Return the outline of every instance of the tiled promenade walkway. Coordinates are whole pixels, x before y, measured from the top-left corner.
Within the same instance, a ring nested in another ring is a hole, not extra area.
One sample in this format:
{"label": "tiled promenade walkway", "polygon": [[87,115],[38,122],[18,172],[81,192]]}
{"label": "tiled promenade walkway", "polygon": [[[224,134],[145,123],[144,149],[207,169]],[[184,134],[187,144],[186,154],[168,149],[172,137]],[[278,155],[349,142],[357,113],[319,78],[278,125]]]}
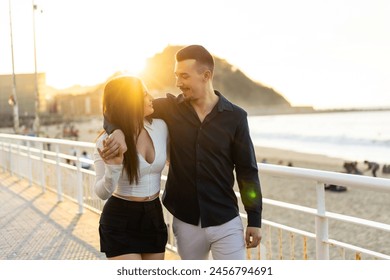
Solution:
{"label": "tiled promenade walkway", "polygon": [[[41,188],[34,185],[29,187],[27,182],[0,170],[0,259],[7,260],[92,260],[105,259],[105,255],[99,252],[98,220],[100,215],[87,209],[84,210],[84,214],[78,214],[78,205],[66,199],[61,202],[57,202],[57,195],[49,190],[43,193]],[[167,250],[166,259],[178,259],[177,255]]]}

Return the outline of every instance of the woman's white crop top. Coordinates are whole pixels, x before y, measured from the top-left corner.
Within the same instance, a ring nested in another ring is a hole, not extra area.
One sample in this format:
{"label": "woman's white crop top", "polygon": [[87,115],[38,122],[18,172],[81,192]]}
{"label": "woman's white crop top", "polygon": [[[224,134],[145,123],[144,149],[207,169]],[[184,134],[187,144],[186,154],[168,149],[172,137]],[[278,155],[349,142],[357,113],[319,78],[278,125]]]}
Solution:
{"label": "woman's white crop top", "polygon": [[108,199],[113,193],[124,196],[147,197],[156,193],[160,190],[161,180],[161,173],[165,165],[167,157],[167,150],[168,130],[165,122],[160,119],[153,119],[152,123],[145,121],[144,126],[152,140],[155,151],[155,155],[154,162],[150,164],[138,153],[139,163],[139,180],[138,184],[130,184],[125,171],[122,172],[123,168],[123,165],[113,165],[105,164],[103,160],[98,153],[97,148],[103,149],[103,140],[109,136],[105,133],[100,136],[97,141],[94,153],[94,161],[96,174],[95,189],[96,194],[102,199]]}

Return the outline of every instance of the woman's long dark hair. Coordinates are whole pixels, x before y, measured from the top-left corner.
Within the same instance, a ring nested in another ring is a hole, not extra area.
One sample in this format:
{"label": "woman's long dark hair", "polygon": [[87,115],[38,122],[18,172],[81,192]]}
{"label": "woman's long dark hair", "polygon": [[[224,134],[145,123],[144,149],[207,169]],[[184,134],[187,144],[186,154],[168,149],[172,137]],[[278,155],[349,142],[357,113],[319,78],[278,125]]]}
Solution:
{"label": "woman's long dark hair", "polygon": [[110,80],[106,85],[104,89],[103,102],[103,112],[104,116],[110,123],[114,125],[124,133],[127,147],[127,150],[124,154],[123,168],[126,172],[130,183],[138,183],[139,175],[139,164],[136,146],[138,137],[144,125],[144,100],[145,88],[141,80],[135,77],[123,76]]}

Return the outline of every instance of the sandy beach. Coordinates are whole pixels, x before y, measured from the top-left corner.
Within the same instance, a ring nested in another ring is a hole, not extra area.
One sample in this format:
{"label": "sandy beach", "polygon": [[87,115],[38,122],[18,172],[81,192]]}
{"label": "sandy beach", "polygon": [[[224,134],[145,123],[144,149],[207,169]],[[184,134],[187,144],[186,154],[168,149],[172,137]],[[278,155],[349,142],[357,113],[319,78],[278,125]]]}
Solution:
{"label": "sandy beach", "polygon": [[[326,191],[326,210],[332,212],[375,221],[390,224],[390,194],[371,191],[365,191],[348,187],[346,192],[336,192]],[[264,198],[297,204],[309,207],[316,208],[316,199],[315,182],[295,179],[286,179],[274,177],[260,173],[261,186]],[[259,163],[265,160],[269,164],[277,164],[286,165],[290,162],[294,167],[298,167],[339,172],[343,172],[343,166],[344,160],[340,158],[332,158],[322,155],[310,154],[264,147],[256,147],[256,155]],[[390,254],[390,233],[370,229],[360,226],[333,221],[329,221],[329,238],[370,249],[377,250],[386,254]],[[263,213],[263,219],[287,225],[311,232],[315,230],[314,218],[308,215],[264,204]],[[94,119],[89,121],[74,123],[75,127],[79,130],[79,141],[93,142],[102,127],[101,119]],[[263,226],[263,243],[272,242],[272,251],[279,251],[276,232],[269,233],[269,229]],[[62,125],[56,125],[48,127],[42,127],[43,136],[54,138],[61,135]],[[283,253],[289,256],[291,243],[288,235],[284,233],[283,238]],[[308,242],[309,259],[314,257],[309,254],[314,254],[315,244]],[[390,174],[382,174],[381,169],[377,176],[390,179]],[[302,247],[302,240],[295,240],[295,248]],[[337,259],[341,252],[331,252],[331,257]],[[302,252],[296,249],[296,259],[302,258]],[[361,171],[365,169],[365,165],[359,162],[358,167]],[[355,176],[372,176],[369,170],[362,175]]]}

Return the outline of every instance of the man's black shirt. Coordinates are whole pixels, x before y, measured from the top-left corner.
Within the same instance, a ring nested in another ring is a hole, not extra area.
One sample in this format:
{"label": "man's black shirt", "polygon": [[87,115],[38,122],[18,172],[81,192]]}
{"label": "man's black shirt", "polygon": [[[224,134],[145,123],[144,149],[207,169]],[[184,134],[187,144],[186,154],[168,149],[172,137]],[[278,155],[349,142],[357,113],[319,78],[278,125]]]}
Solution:
{"label": "man's black shirt", "polygon": [[201,122],[191,104],[184,100],[183,95],[175,96],[168,94],[166,98],[157,99],[153,101],[154,112],[152,117],[163,119],[167,124],[170,135],[170,163],[168,176],[163,197],[163,204],[175,217],[187,223],[198,225],[200,219],[202,227],[216,226],[229,221],[239,214],[237,199],[233,189],[234,183],[234,168],[242,200],[248,216],[248,226],[261,227],[262,197],[255,154],[248,127],[247,114],[244,110],[230,102],[218,92],[216,92],[220,99],[208,116]]}

